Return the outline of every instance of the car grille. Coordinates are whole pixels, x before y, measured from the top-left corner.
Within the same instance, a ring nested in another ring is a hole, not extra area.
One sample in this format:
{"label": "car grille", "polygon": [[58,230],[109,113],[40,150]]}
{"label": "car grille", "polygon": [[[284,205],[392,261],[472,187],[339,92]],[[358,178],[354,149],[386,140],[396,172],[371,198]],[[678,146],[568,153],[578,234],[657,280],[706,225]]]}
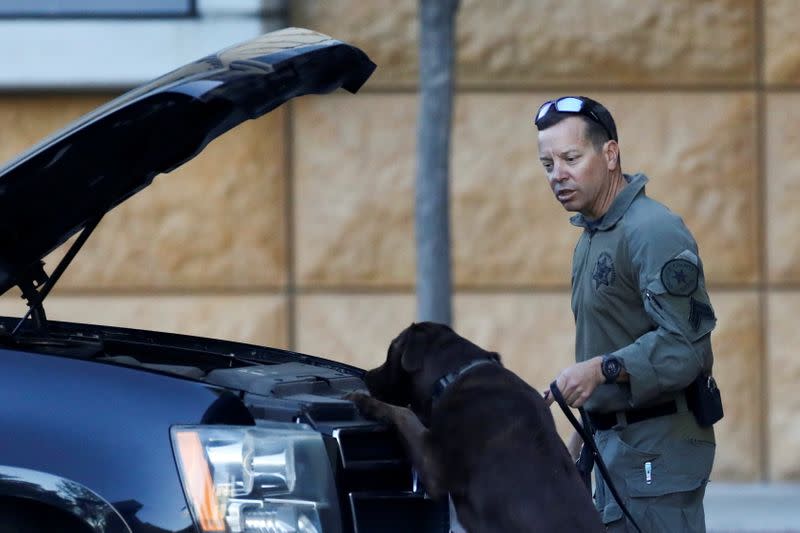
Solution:
{"label": "car grille", "polygon": [[383,426],[367,425],[350,426],[333,429],[329,438],[329,444],[336,452],[336,475],[345,531],[356,533],[445,533],[450,529],[447,502],[438,503],[425,496],[416,480],[397,434],[393,430]]}

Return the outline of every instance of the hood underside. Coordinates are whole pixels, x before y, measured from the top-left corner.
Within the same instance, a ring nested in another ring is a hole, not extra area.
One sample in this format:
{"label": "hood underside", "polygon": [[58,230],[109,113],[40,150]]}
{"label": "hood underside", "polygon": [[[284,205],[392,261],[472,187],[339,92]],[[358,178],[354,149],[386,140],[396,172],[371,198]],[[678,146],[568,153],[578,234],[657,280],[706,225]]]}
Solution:
{"label": "hood underside", "polygon": [[246,120],[259,117],[296,96],[326,93],[341,88],[356,93],[376,67],[361,50],[321,34],[304,29],[290,28],[271,33],[200,59],[128,92],[83,117],[0,169],[0,295],[15,285],[36,280],[41,283],[41,260],[51,251],[114,207],[151,183],[156,175],[170,171],[196,156],[210,141]]}

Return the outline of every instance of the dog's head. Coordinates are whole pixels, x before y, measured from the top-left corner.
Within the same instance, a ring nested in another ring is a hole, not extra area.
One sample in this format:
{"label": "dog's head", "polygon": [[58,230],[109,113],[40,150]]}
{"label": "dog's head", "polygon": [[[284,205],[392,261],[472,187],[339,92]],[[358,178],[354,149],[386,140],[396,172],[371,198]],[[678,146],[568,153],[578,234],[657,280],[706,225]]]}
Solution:
{"label": "dog's head", "polygon": [[431,322],[412,323],[391,342],[387,352],[387,358],[383,365],[368,372],[365,377],[365,382],[372,396],[387,403],[403,406],[411,405],[412,409],[419,414],[429,402],[433,386],[438,379],[477,359],[489,357],[499,360],[499,354],[486,351],[455,333],[451,328],[445,325]]}

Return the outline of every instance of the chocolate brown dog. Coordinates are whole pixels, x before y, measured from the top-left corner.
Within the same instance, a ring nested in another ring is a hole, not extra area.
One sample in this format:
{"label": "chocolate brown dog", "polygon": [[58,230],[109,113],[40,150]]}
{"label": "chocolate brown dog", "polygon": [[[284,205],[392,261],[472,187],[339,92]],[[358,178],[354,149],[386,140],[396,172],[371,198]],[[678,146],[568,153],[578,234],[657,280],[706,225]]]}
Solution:
{"label": "chocolate brown dog", "polygon": [[458,335],[446,325],[425,322],[413,324],[392,341],[384,364],[366,374],[365,382],[371,394],[353,393],[348,396],[364,415],[396,426],[429,495],[436,500],[451,495],[460,521],[469,533],[602,532],[604,528],[563,442],[557,434],[552,416],[538,392],[500,364],[498,354],[486,351]]}

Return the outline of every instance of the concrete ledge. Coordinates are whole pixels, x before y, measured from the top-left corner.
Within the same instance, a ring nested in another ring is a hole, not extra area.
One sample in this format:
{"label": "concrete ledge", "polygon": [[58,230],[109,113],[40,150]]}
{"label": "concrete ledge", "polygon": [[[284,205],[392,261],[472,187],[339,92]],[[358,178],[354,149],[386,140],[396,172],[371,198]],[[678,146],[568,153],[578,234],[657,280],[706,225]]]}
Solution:
{"label": "concrete ledge", "polygon": [[166,72],[221,49],[286,25],[281,0],[198,0],[198,17],[182,18],[138,18],[0,19],[0,48],[7,51],[0,75],[0,90],[123,89],[138,85]]}
{"label": "concrete ledge", "polygon": [[704,503],[708,533],[800,533],[800,483],[739,484],[712,482],[708,484]]}
{"label": "concrete ledge", "polygon": [[189,19],[185,20],[101,20],[36,21],[28,20],[0,22],[0,49],[13,50],[0,71],[0,88],[17,90],[40,89],[125,88],[139,84],[227,46],[241,42],[261,33],[261,21],[257,19],[226,20],[219,22]]}

